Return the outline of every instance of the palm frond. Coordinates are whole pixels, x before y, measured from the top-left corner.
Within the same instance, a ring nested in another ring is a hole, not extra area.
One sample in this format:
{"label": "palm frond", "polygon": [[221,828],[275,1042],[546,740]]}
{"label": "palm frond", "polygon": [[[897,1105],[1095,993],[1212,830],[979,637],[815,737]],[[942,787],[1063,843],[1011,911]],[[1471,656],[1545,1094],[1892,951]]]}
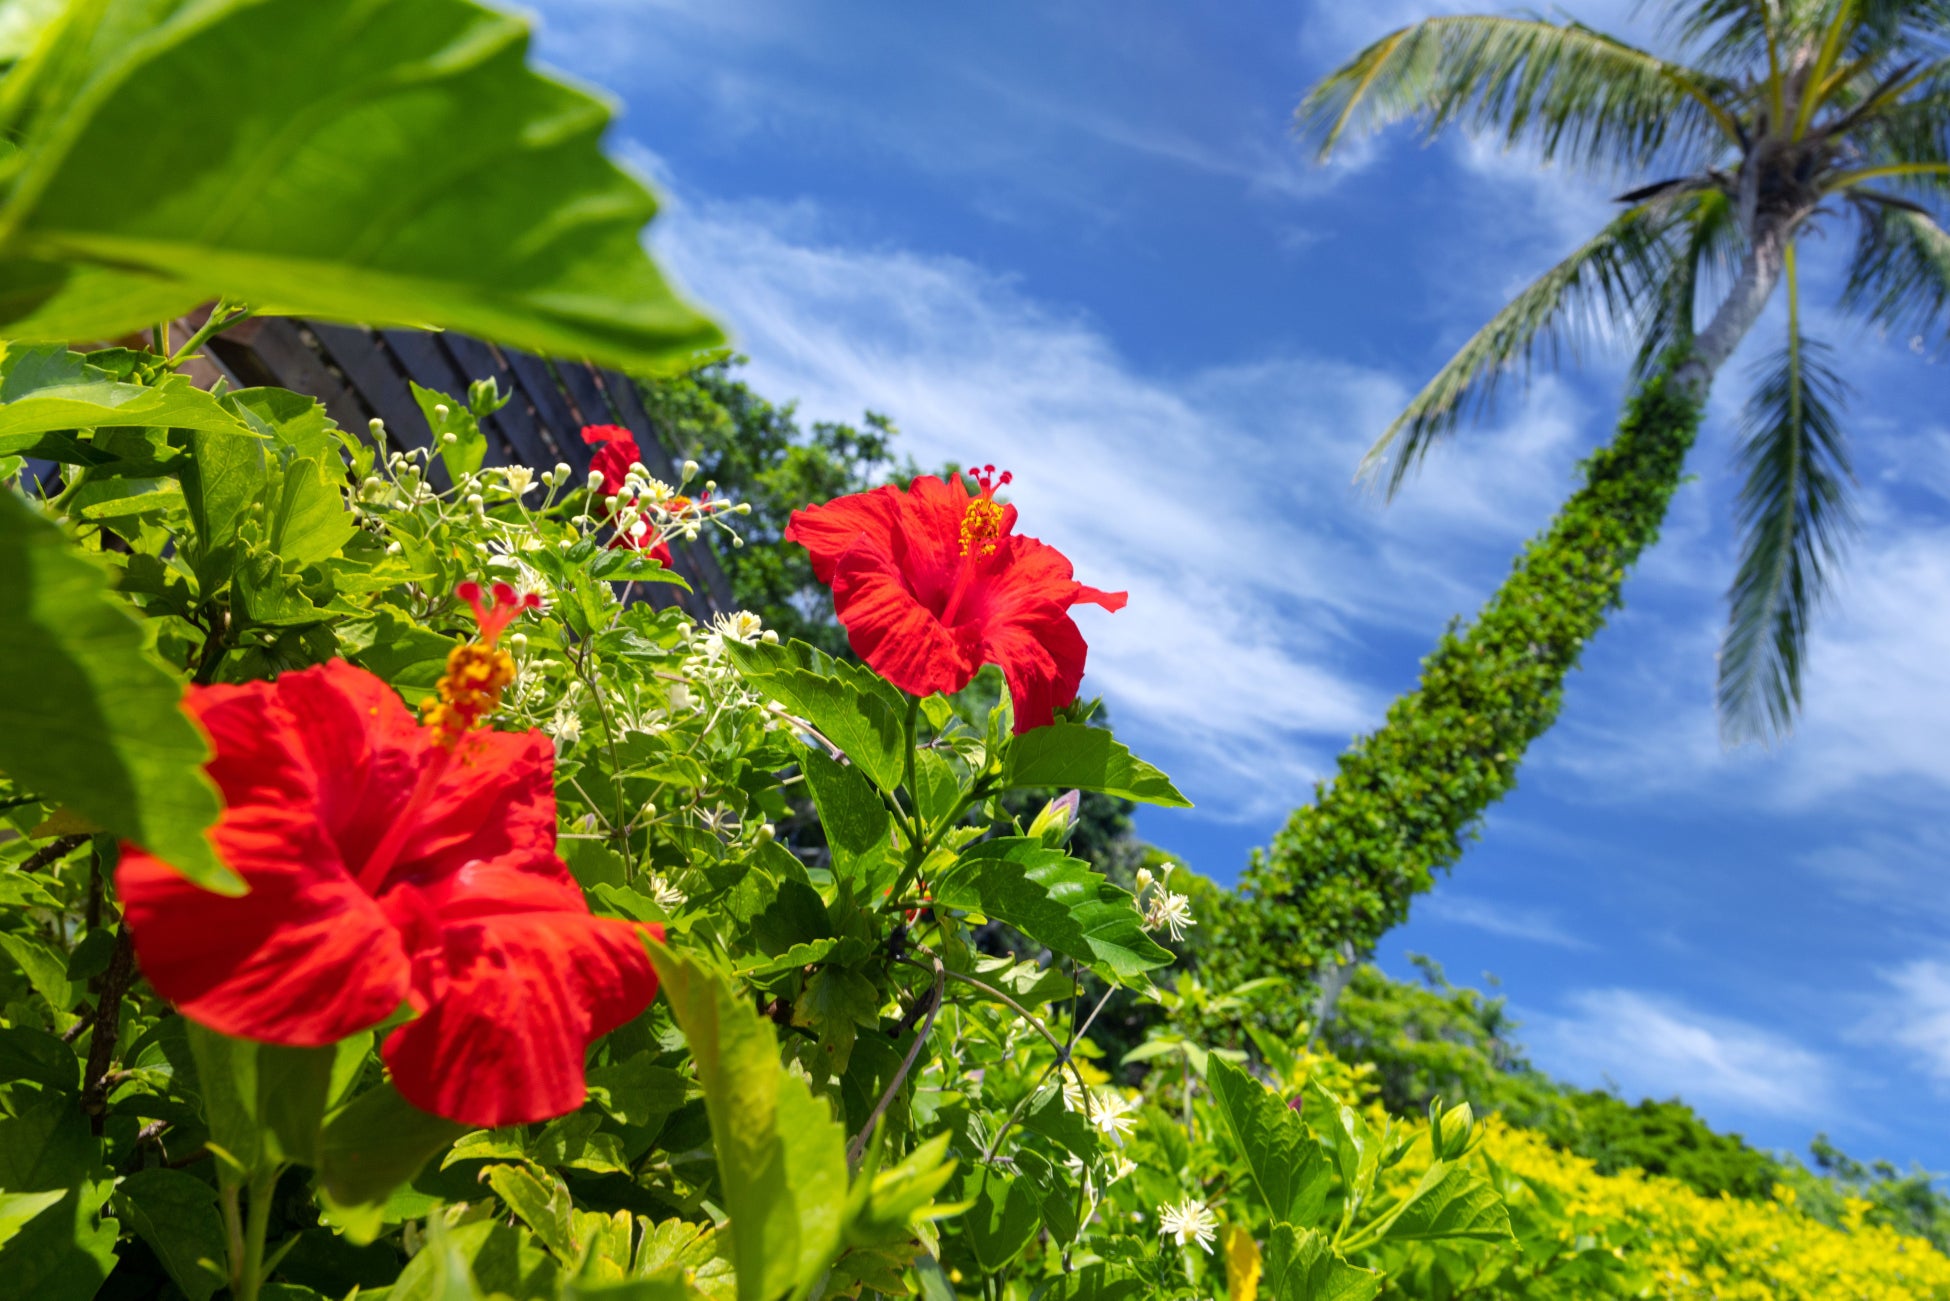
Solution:
{"label": "palm frond", "polygon": [[1676,247],[1669,274],[1642,326],[1640,348],[1634,363],[1634,374],[1641,380],[1650,376],[1673,348],[1690,345],[1696,329],[1696,313],[1699,300],[1734,282],[1745,246],[1733,199],[1722,189],[1700,191],[1686,208],[1678,212],[1670,233]]}
{"label": "palm frond", "polygon": [[1514,369],[1526,371],[1541,358],[1551,365],[1561,352],[1576,357],[1602,322],[1633,318],[1648,310],[1670,272],[1671,249],[1663,234],[1670,221],[1670,201],[1656,200],[1629,209],[1523,290],[1482,326],[1424,387],[1364,457],[1359,477],[1386,477],[1387,493],[1394,494],[1433,444],[1452,431],[1465,418],[1491,409],[1500,381]]}
{"label": "palm frond", "polygon": [[1826,591],[1829,576],[1855,527],[1851,473],[1838,413],[1848,390],[1833,366],[1829,348],[1800,334],[1794,287],[1790,282],[1790,335],[1783,350],[1765,363],[1744,417],[1739,461],[1745,477],[1739,500],[1740,562],[1729,596],[1729,621],[1721,652],[1717,693],[1723,735],[1731,742],[1774,739],[1788,733],[1801,700],[1802,672],[1809,622]]}
{"label": "palm frond", "polygon": [[1561,155],[1601,172],[1642,167],[1668,149],[1691,162],[1710,139],[1738,140],[1734,116],[1719,100],[1729,89],[1721,80],[1664,59],[1581,25],[1528,18],[1468,15],[1426,19],[1379,39],[1312,89],[1298,111],[1303,130],[1318,137],[1323,159],[1349,130],[1372,130],[1419,115],[1431,135],[1455,124],[1501,137],[1506,144],[1535,144],[1547,161]]}
{"label": "palm frond", "polygon": [[1877,195],[1870,191],[1859,206],[1860,232],[1842,299],[1844,307],[1893,332],[1903,334],[1933,329],[1950,330],[1950,235],[1928,214],[1918,211],[1899,197]]}

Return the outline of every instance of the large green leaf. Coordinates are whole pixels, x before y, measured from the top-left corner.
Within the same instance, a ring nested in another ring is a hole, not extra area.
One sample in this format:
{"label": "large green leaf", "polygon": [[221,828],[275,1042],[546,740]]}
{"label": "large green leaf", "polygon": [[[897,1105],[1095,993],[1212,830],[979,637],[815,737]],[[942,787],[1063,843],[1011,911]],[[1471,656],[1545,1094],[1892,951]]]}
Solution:
{"label": "large green leaf", "polygon": [[221,1264],[226,1258],[225,1230],[217,1206],[216,1194],[211,1185],[183,1171],[155,1168],[136,1172],[120,1181],[114,1203],[120,1219],[149,1245],[179,1288],[193,1301],[206,1301],[225,1283]]}
{"label": "large green leaf", "polygon": [[209,393],[196,387],[186,375],[168,375],[153,387],[123,382],[59,344],[0,343],[0,454],[32,453],[47,433],[85,429],[143,427],[194,429],[248,436],[250,429]]}
{"label": "large green leaf", "polygon": [[745,646],[728,642],[726,650],[751,685],[815,727],[883,790],[893,792],[904,780],[905,738],[900,693],[865,669],[839,663],[802,644]]}
{"label": "large green leaf", "polygon": [[1108,981],[1125,984],[1140,980],[1145,972],[1171,963],[1175,959],[1146,934],[1134,898],[1083,863],[1030,838],[1010,837],[981,842],[971,847],[933,890],[939,905],[978,911],[1010,925],[1055,952],[1077,960]]}
{"label": "large green leaf", "polygon": [[1508,1211],[1501,1197],[1487,1180],[1459,1163],[1439,1162],[1432,1164],[1398,1208],[1390,1214],[1385,1240],[1469,1239],[1493,1243],[1513,1240]]}
{"label": "large green leaf", "polygon": [[1315,1229],[1298,1229],[1284,1222],[1273,1227],[1263,1259],[1260,1295],[1270,1301],[1369,1301],[1378,1293],[1382,1280],[1381,1274],[1348,1264],[1333,1253],[1323,1235]]}
{"label": "large green leaf", "polygon": [[233,1158],[237,1167],[223,1166],[229,1177],[294,1161],[315,1166],[320,1163],[322,1121],[335,1097],[354,1081],[372,1038],[367,1034],[354,1035],[335,1045],[313,1048],[288,1047],[227,1037],[190,1021],[185,1027],[197,1070],[199,1090],[212,1143]]}
{"label": "large green leaf", "polygon": [[1005,771],[1006,784],[1011,787],[1055,787],[1093,791],[1146,803],[1171,807],[1193,807],[1161,771],[1135,757],[1104,728],[1059,721],[1016,736],[1008,747]]}
{"label": "large green leaf", "polygon": [[0,491],[0,610],[0,682],[11,684],[0,713],[0,769],[21,786],[75,809],[96,824],[149,850],[201,885],[225,893],[242,893],[242,882],[219,862],[205,832],[220,812],[216,791],[201,771],[208,747],[180,706],[183,687],[142,650],[142,631],[110,590],[107,574],[77,553],[54,525],[12,493]]}
{"label": "large green leaf", "polygon": [[90,1301],[100,1289],[116,1263],[117,1221],[99,1214],[112,1186],[106,1182],[78,1186],[30,1219],[0,1246],[0,1288],[6,1295],[42,1301]]}
{"label": "large green leaf", "polygon": [[783,1070],[774,1026],[757,1013],[752,1001],[725,978],[686,956],[652,943],[651,950],[667,999],[691,1049],[708,1110],[740,1301],[773,1301],[786,1292],[800,1293],[828,1267],[839,1250],[848,1190],[844,1131],[802,1078]]}
{"label": "large green leaf", "polygon": [[892,815],[886,803],[857,767],[840,765],[814,747],[802,751],[801,766],[816,804],[832,855],[835,878],[852,884],[856,897],[870,896],[883,873],[879,869],[888,862],[891,843]]}
{"label": "large green leaf", "polygon": [[1228,1131],[1245,1156],[1254,1179],[1275,1220],[1309,1227],[1319,1221],[1333,1178],[1333,1164],[1324,1148],[1308,1131],[1300,1116],[1283,1100],[1243,1070],[1220,1057],[1211,1058],[1206,1077]]}
{"label": "large green leaf", "polygon": [[379,1226],[377,1211],[396,1187],[410,1181],[432,1157],[454,1143],[469,1127],[424,1112],[407,1102],[389,1082],[360,1094],[330,1119],[319,1141],[319,1178],[340,1222],[350,1224],[357,1237],[369,1239]]}
{"label": "large green leaf", "polygon": [[[30,339],[113,337],[226,294],[268,311],[380,324],[447,326],[548,354],[587,356],[625,367],[669,367],[722,341],[716,328],[677,299],[641,245],[641,229],[657,210],[653,194],[598,149],[610,115],[602,102],[526,67],[526,24],[466,0],[384,4],[353,0],[109,0],[71,7],[56,41],[19,71],[11,133],[22,149],[0,215],[0,331]],[[159,124],[191,148],[152,147]]]}

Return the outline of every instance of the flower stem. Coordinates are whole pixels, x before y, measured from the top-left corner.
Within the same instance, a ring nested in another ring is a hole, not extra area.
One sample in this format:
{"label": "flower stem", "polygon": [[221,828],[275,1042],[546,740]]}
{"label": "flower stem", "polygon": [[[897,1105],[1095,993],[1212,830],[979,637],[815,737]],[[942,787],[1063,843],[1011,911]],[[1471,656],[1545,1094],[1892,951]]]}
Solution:
{"label": "flower stem", "polygon": [[250,1182],[246,1224],[244,1229],[242,1266],[235,1290],[235,1301],[257,1301],[264,1279],[264,1250],[275,1186],[283,1167],[277,1166],[256,1175]]}

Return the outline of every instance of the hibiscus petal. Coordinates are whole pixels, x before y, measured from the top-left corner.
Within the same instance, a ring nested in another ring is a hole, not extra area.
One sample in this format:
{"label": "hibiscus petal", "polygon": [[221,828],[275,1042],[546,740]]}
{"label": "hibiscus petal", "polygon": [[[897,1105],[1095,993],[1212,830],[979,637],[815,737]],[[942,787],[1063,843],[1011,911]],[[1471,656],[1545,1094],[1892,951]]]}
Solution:
{"label": "hibiscus petal", "polygon": [[1124,608],[1128,602],[1128,592],[1110,592],[1085,585],[1079,585],[1073,603],[1093,603],[1113,613]]}
{"label": "hibiscus petal", "polygon": [[862,540],[886,554],[894,555],[901,529],[900,490],[889,485],[865,493],[853,494],[819,506],[809,506],[793,512],[783,536],[788,541],[806,547],[818,582],[830,585],[838,562]]}
{"label": "hibiscus petal", "polygon": [[[374,674],[339,660],[306,669],[283,674],[268,686],[275,693],[280,716],[289,720],[289,743],[307,760],[316,782],[315,813],[336,843],[342,860],[356,873],[405,806],[434,747],[395,690]],[[219,764],[212,767],[213,776],[233,765],[257,765],[256,745],[246,745],[243,738],[218,738]]]}
{"label": "hibiscus petal", "polygon": [[1054,710],[1075,701],[1083,675],[1087,646],[1064,606],[1048,601],[1017,607],[1009,620],[996,620],[983,627],[983,659],[1001,665],[1011,694],[1016,735],[1053,722]]}
{"label": "hibiscus petal", "polygon": [[[937,615],[944,613],[962,566],[962,527],[972,498],[959,482],[950,484],[932,475],[915,479],[906,494],[900,498],[900,531],[891,552],[916,599]],[[998,536],[1004,535],[1015,519],[1014,507],[1004,506]]]}
{"label": "hibiscus petal", "polygon": [[646,1009],[656,993],[657,981],[640,938],[643,931],[662,939],[662,928],[593,917],[582,911],[525,912],[447,925],[444,959],[448,974],[443,995],[422,1016],[396,1030],[383,1044],[382,1055],[397,1088],[416,1107],[464,1124],[490,1127],[542,1121],[576,1110],[587,1096],[584,1064],[588,1044]]}
{"label": "hibiscus petal", "polygon": [[554,748],[540,732],[508,733],[482,731],[467,735],[429,797],[414,815],[413,827],[386,879],[389,885],[407,881],[429,890],[473,863],[506,859],[540,863],[554,862],[556,811],[553,777]]}
{"label": "hibiscus petal", "polygon": [[837,617],[847,630],[850,647],[878,674],[900,689],[916,696],[961,690],[971,680],[982,662],[974,653],[980,641],[977,629],[949,629],[909,591],[901,572],[886,553],[863,543],[841,558],[830,577]]}
{"label": "hibiscus petal", "polygon": [[409,962],[397,934],[378,905],[348,876],[335,845],[316,819],[316,781],[285,711],[274,709],[270,683],[247,690],[199,693],[191,702],[216,740],[227,808],[211,834],[219,855],[251,888],[242,898],[223,897],[199,888],[139,848],[126,846],[115,879],[139,967],[159,993],[200,1024],[242,1038],[296,1046],[325,1045],[381,1021],[395,1010],[409,990]]}

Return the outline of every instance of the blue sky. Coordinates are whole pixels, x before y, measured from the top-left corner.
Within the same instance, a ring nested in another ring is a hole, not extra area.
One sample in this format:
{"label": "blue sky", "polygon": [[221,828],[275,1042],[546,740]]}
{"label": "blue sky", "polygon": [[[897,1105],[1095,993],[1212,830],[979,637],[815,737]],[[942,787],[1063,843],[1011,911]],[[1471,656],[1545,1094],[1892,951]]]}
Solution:
{"label": "blue sky", "polygon": [[[1092,673],[1125,739],[1177,778],[1199,810],[1145,815],[1140,829],[1208,875],[1229,882],[1350,736],[1375,724],[1451,615],[1473,613],[1571,486],[1574,463],[1607,436],[1623,388],[1621,358],[1602,354],[1541,383],[1459,437],[1388,507],[1350,481],[1359,454],[1440,361],[1510,294],[1606,219],[1608,187],[1458,137],[1430,147],[1399,129],[1319,169],[1289,133],[1292,105],[1338,55],[1433,6],[1425,0],[1188,6],[1139,0],[967,5],[749,4],[738,0],[543,0],[540,57],[615,94],[625,112],[612,146],[657,182],[669,202],[650,239],[660,257],[733,331],[759,389],[816,417],[887,411],[920,461],[990,461],[1012,469],[1024,529],[1065,549],[1084,581],[1132,593],[1123,613],[1082,612]],[[1712,709],[1713,657],[1733,562],[1731,457],[1748,367],[1780,339],[1771,319],[1725,374],[1664,534],[1569,685],[1564,714],[1463,861],[1381,947],[1384,968],[1406,975],[1406,951],[1430,953],[1459,981],[1498,975],[1541,1067],[1631,1096],[1677,1094],[1763,1145],[1798,1150],[1820,1129],[1855,1153],[1950,1169],[1950,890],[1950,428],[1934,340],[1876,339],[1819,306],[1813,316],[1858,392],[1850,413],[1865,524],[1844,583],[1814,634],[1806,715],[1792,742],[1773,751],[1722,749]],[[1812,303],[1831,303],[1839,235],[1809,246]],[[1626,0],[1564,5],[1584,21],[1637,36]]]}

